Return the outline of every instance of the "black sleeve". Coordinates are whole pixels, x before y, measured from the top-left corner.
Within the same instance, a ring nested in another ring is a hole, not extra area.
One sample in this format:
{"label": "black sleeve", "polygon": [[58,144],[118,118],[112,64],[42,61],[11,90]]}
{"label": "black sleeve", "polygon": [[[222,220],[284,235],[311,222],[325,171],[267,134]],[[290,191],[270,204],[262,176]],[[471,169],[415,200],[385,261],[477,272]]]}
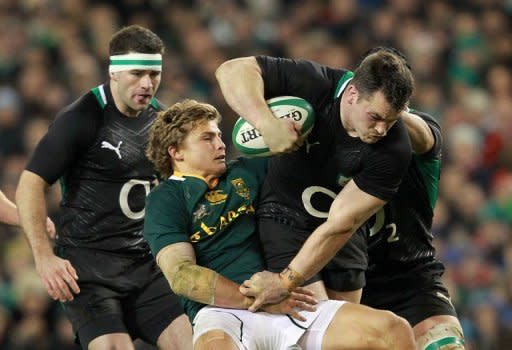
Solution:
{"label": "black sleeve", "polygon": [[62,176],[79,155],[93,143],[99,122],[99,116],[103,112],[95,100],[82,98],[59,113],[47,132],[38,144],[28,163],[26,169],[42,177],[48,184],[52,184]]}
{"label": "black sleeve", "polygon": [[441,158],[443,142],[440,124],[436,121],[434,117],[426,113],[414,110],[412,110],[409,112],[419,116],[427,123],[431,130],[433,134],[434,138],[434,144],[431,150],[430,150],[424,154],[420,155],[421,158],[428,159],[437,159]]}
{"label": "black sleeve", "polygon": [[369,194],[388,202],[398,190],[400,184],[403,176],[407,170],[411,158],[412,152],[410,143],[406,128],[400,119],[390,130],[387,136],[377,143],[370,145],[370,149],[363,159],[362,171],[353,178],[358,187],[365,192]]}
{"label": "black sleeve", "polygon": [[265,56],[257,56],[256,59],[262,71],[262,77],[264,81],[264,88],[265,100],[274,97],[287,95],[300,97],[308,101],[313,105],[320,105],[333,98],[338,81],[346,71],[342,69],[337,70],[324,66],[312,61],[304,60],[298,60]]}

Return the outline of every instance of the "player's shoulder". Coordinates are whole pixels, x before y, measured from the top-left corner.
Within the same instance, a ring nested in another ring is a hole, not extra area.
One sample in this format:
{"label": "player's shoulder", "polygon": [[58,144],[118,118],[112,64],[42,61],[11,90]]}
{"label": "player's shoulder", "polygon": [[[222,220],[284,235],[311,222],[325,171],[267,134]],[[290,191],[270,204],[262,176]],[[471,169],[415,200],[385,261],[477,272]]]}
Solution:
{"label": "player's shoulder", "polygon": [[173,180],[172,176],[166,180],[161,182],[151,190],[147,197],[146,202],[149,203],[157,201],[164,201],[173,200],[177,197],[178,193],[181,193],[181,189],[183,185],[184,177],[183,181],[179,181]]}
{"label": "player's shoulder", "polygon": [[255,175],[261,172],[266,172],[269,160],[269,157],[239,157],[234,159],[227,162],[227,174],[238,173],[246,173],[249,175]]}
{"label": "player's shoulder", "polygon": [[81,96],[71,103],[61,109],[57,115],[56,119],[61,118],[69,118],[80,119],[84,118],[88,116],[98,116],[102,114],[102,106],[98,103],[97,99],[92,91],[89,91]]}
{"label": "player's shoulder", "polygon": [[393,155],[397,155],[399,154],[405,157],[409,157],[412,152],[412,148],[405,124],[401,119],[398,119],[396,123],[392,126],[385,137],[378,142],[372,145],[372,148],[375,152],[383,154],[384,153]]}

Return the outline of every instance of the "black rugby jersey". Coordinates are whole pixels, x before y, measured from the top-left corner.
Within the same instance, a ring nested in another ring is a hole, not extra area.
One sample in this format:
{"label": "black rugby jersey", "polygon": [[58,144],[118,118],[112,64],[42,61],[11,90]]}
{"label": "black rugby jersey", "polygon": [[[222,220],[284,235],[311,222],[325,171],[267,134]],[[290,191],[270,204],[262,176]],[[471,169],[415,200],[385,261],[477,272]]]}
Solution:
{"label": "black rugby jersey", "polygon": [[440,175],[442,148],[442,138],[439,124],[430,116],[424,113],[413,111],[427,122],[433,133],[435,141],[433,148],[424,155],[414,155],[395,197],[368,222],[368,242],[369,268],[367,275],[368,286],[380,281],[384,282],[391,278],[397,278],[404,273],[414,274],[417,269],[423,269],[430,264],[438,264],[435,260],[435,250],[432,244],[433,237],[431,231],[434,207],[438,196],[438,187]]}
{"label": "black rugby jersey", "polygon": [[301,97],[310,102],[316,113],[315,125],[306,142],[298,151],[274,157],[270,160],[267,178],[263,187],[259,215],[285,216],[294,220],[297,225],[305,229],[314,229],[326,219],[332,200],[349,180],[353,179],[359,188],[369,194],[384,200],[389,200],[396,193],[402,177],[406,170],[411,156],[411,147],[405,126],[401,120],[397,121],[389,131],[387,136],[375,144],[368,144],[355,137],[350,137],[342,125],[339,106],[342,93],[353,76],[352,72],[342,69],[335,69],[309,61],[258,56],[257,61],[261,68],[264,81],[265,98],[288,95]]}
{"label": "black rugby jersey", "polygon": [[46,134],[39,143],[27,167],[28,170],[37,174],[50,184],[60,179],[62,191],[61,214],[57,244],[63,246],[74,246],[105,250],[125,254],[145,254],[149,252],[149,248],[142,236],[145,198],[151,187],[156,183],[157,177],[152,165],[145,155],[149,132],[157,111],[164,108],[156,99],[152,99],[150,106],[137,117],[126,117],[116,107],[108,83],[93,89],[65,108],[59,113]]}

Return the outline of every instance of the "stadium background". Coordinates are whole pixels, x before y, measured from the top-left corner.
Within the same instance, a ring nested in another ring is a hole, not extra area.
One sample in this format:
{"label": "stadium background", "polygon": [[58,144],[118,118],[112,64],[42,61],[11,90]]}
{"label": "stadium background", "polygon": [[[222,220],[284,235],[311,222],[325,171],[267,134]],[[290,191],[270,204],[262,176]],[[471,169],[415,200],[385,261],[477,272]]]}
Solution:
{"label": "stadium background", "polygon": [[[190,97],[217,105],[224,117],[223,126],[227,141],[236,117],[223,100],[214,78],[214,69],[228,58],[258,54],[308,58],[328,65],[354,68],[361,54],[374,45],[393,45],[407,54],[416,78],[416,91],[411,105],[434,115],[442,123],[445,143],[443,171],[434,224],[438,254],[447,266],[445,279],[463,324],[469,350],[512,350],[512,31],[512,1],[508,0],[304,0],[300,1],[246,0],[147,1],[139,0],[95,1],[79,0],[0,0],[0,188],[13,200],[18,179],[29,155],[59,109],[91,88],[107,80],[108,40],[113,33],[124,25],[137,23],[149,27],[163,38],[167,46],[162,83],[157,97],[169,105],[182,98]],[[49,299],[34,270],[31,254],[19,230],[0,224],[0,349],[74,349],[70,328],[58,305]],[[58,221],[59,187],[54,185],[49,193],[51,217]],[[138,342],[137,349],[151,349],[146,345]]]}

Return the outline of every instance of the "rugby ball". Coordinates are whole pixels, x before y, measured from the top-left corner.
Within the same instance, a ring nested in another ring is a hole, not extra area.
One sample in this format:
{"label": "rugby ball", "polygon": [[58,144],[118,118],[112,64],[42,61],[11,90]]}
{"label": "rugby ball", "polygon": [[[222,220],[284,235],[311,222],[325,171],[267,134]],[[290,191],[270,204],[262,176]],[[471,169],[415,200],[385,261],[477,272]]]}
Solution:
{"label": "rugby ball", "polygon": [[[307,135],[312,129],[314,125],[315,114],[313,108],[309,102],[299,97],[289,96],[282,96],[269,99],[266,101],[274,116],[281,119],[288,118],[298,125],[301,135]],[[249,156],[266,156],[273,154],[266,145],[262,136],[254,127],[242,118],[238,118],[234,126],[232,134],[232,139],[235,146],[242,154]]]}

